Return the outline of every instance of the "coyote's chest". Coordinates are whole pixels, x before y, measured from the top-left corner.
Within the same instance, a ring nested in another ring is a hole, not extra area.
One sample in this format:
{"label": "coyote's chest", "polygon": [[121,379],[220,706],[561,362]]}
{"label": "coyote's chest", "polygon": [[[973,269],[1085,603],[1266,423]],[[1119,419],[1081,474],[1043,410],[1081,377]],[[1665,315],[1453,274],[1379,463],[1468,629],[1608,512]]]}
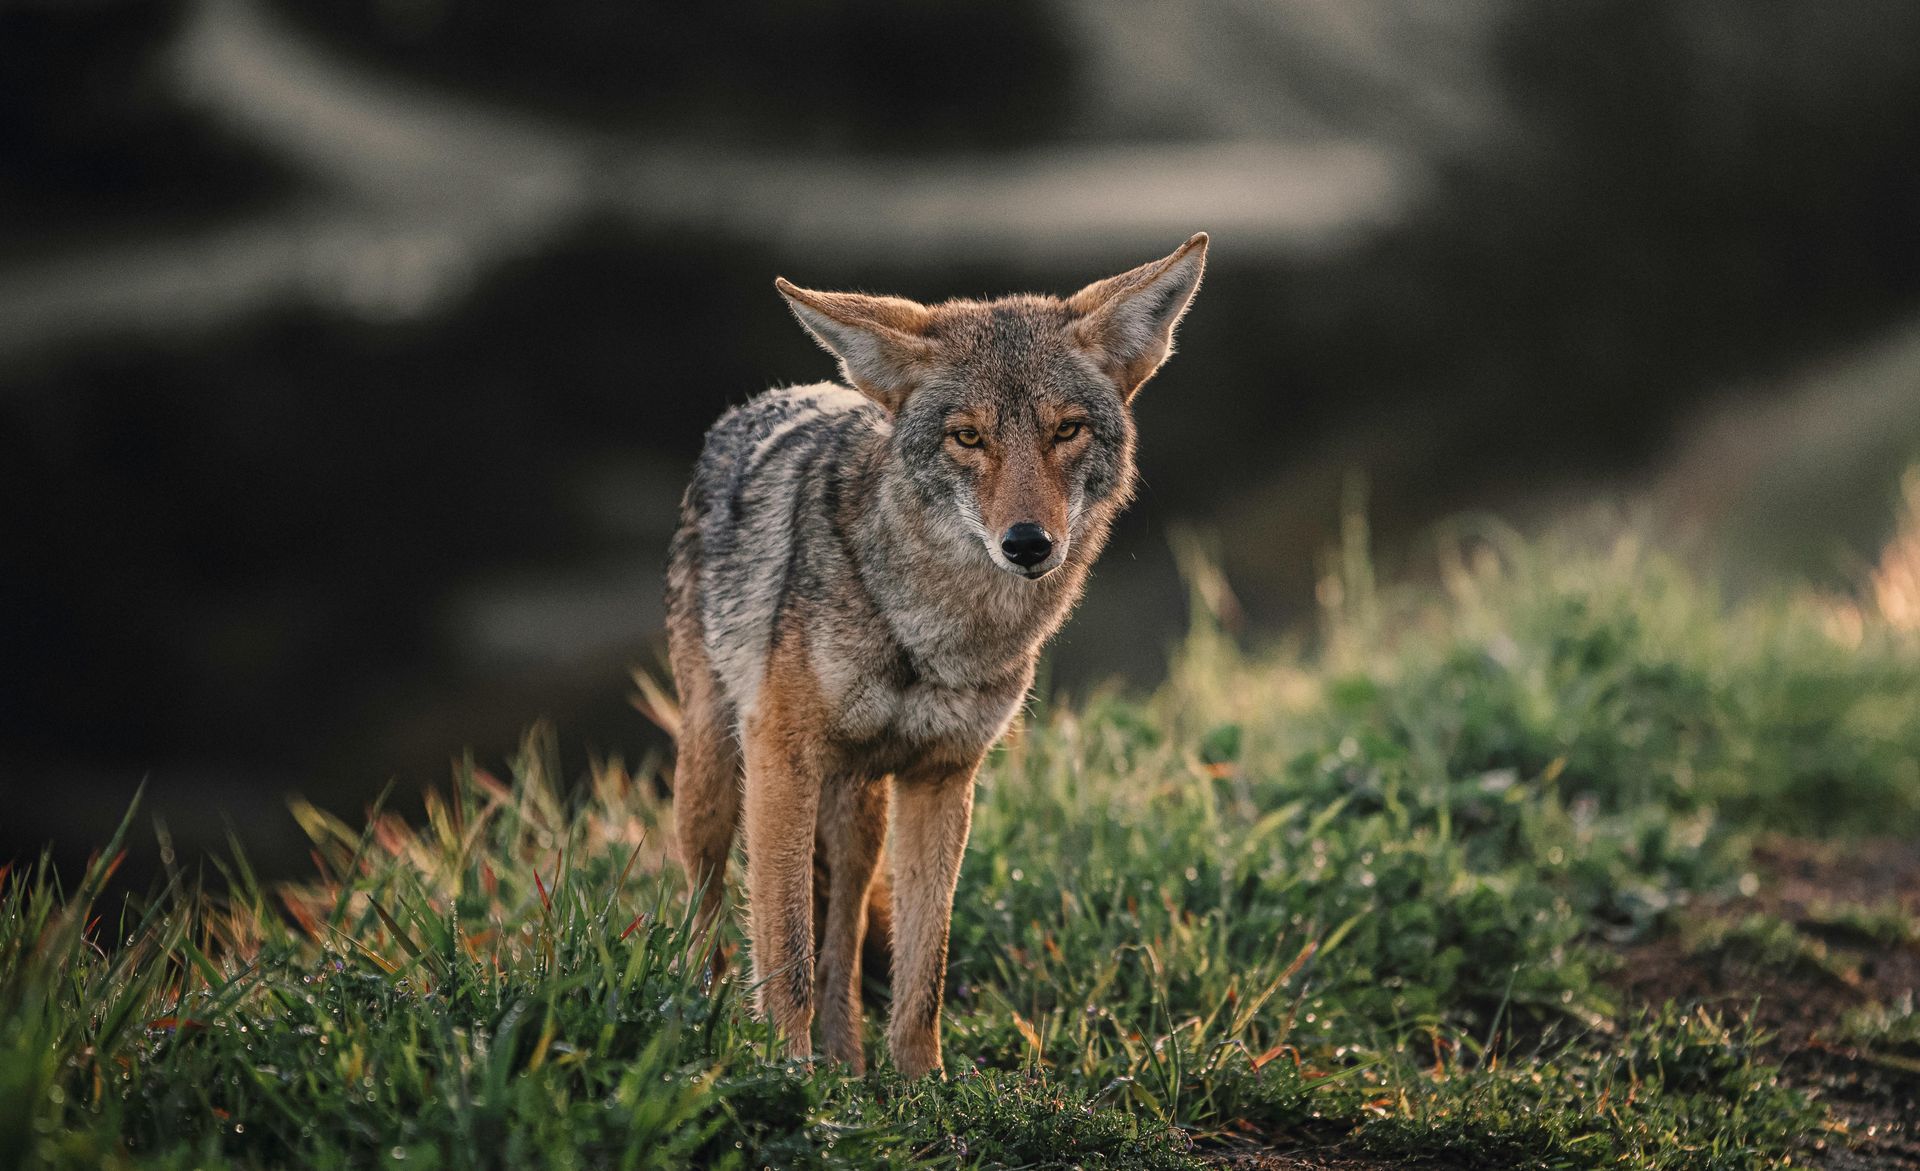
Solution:
{"label": "coyote's chest", "polygon": [[[920,639],[902,638],[896,626],[881,637],[819,640],[809,654],[827,704],[835,739],[870,753],[908,758],[927,752],[983,751],[1003,734],[1031,683],[1034,665],[1030,632],[1022,631],[1023,637],[982,637],[970,643],[959,630],[941,632],[947,637],[930,637],[924,624],[916,631],[910,623],[908,634],[920,633]],[[888,761],[891,770],[902,762]]]}
{"label": "coyote's chest", "polygon": [[1025,692],[1027,679],[1023,676],[996,688],[950,687],[924,680],[900,686],[888,679],[862,679],[843,694],[833,732],[843,743],[882,755],[908,757],[939,750],[981,750],[1000,738]]}

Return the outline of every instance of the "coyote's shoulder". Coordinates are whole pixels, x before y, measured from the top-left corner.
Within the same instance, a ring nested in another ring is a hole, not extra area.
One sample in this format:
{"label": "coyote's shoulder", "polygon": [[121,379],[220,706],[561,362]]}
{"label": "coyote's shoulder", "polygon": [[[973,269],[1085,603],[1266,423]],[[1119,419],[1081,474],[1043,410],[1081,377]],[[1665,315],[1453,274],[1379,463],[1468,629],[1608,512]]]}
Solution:
{"label": "coyote's shoulder", "polygon": [[[1169,257],[1060,298],[1024,296],[926,306],[897,298],[815,292],[776,282],[802,324],[838,359],[848,385],[824,383],[771,391],[727,412],[712,428],[685,496],[668,568],[669,642],[684,713],[675,782],[677,831],[705,926],[713,922],[735,824],[745,821],[753,958],[760,1005],[786,1035],[789,1053],[808,1054],[816,998],[827,1052],[860,1066],[858,953],[891,806],[895,920],[894,1008],[888,1036],[896,1063],[911,1075],[939,1066],[938,1026],[948,915],[969,819],[973,773],[1020,706],[1044,643],[1066,617],[1134,484],[1132,398],[1171,352],[1174,330],[1199,284],[1207,239],[1199,235]],[[826,884],[817,974],[813,909],[816,855]]]}
{"label": "coyote's shoulder", "polygon": [[847,583],[832,561],[833,547],[847,541],[841,485],[860,476],[867,443],[887,428],[884,412],[871,400],[849,388],[825,383],[771,390],[725,413],[711,430],[684,499],[682,529],[670,563],[669,610],[678,621],[698,617],[716,673],[734,705],[747,709],[757,694],[776,617],[794,603]]}

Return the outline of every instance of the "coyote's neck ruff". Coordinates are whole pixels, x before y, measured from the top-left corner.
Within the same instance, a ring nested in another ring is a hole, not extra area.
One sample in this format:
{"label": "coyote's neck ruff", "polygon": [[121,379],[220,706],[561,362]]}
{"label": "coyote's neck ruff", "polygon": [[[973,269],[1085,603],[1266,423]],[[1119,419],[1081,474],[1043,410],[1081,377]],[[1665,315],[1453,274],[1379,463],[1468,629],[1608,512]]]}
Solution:
{"label": "coyote's neck ruff", "polygon": [[[1028,296],[924,306],[903,299],[807,291],[777,281],[801,323],[838,359],[850,387],[827,383],[773,391],[727,413],[712,429],[685,498],[669,566],[669,633],[684,715],[675,785],[677,833],[706,929],[717,914],[727,854],[744,805],[753,969],[760,1007],[784,1033],[789,1054],[807,1056],[816,1003],[827,1054],[860,1068],[859,956],[874,886],[891,804],[895,991],[888,1038],[896,1064],[910,1076],[940,1067],[938,1028],[952,897],[968,830],[974,770],[1007,726],[1031,683],[1040,648],[1068,614],[1134,482],[1132,398],[1163,362],[1202,274],[1207,238],[1201,234],[1167,258],[1090,286],[1067,300]],[[824,920],[815,924],[815,855],[824,866]]]}

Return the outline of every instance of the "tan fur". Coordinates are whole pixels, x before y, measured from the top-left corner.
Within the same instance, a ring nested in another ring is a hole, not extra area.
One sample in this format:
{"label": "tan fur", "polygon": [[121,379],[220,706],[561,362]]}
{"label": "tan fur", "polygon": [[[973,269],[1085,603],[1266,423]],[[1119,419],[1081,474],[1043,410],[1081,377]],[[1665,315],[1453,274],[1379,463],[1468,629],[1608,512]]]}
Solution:
{"label": "tan fur", "polygon": [[895,1065],[910,1076],[943,1067],[939,1038],[952,904],[970,827],[975,772],[980,760],[965,762],[932,762],[897,779],[892,830],[894,847],[901,861],[897,867],[895,998],[889,1020],[888,1041]]}
{"label": "tan fur", "polygon": [[1067,300],[1068,307],[1083,316],[1077,332],[1088,347],[1095,352],[1130,355],[1109,365],[1129,401],[1171,355],[1172,331],[1178,320],[1176,316],[1144,338],[1126,337],[1130,323],[1117,311],[1129,296],[1159,280],[1198,251],[1203,257],[1208,238],[1202,233],[1166,258],[1088,286]]}
{"label": "tan fur", "polygon": [[913,375],[933,358],[933,349],[923,339],[937,312],[903,298],[805,290],[778,277],[775,287],[787,297],[811,329],[832,331],[838,346],[858,346],[873,356],[853,366],[849,376],[855,387],[891,410],[898,408],[911,386]]}
{"label": "tan fur", "polygon": [[[806,632],[787,629],[770,661],[757,712],[746,724],[745,820],[750,937],[757,1006],[781,1030],[789,1057],[811,1056],[810,1031],[816,1006],[823,1051],[857,1072],[865,1070],[860,995],[863,938],[869,923],[869,897],[890,827],[897,858],[891,919],[896,997],[890,1017],[889,1046],[897,1066],[914,1076],[941,1065],[938,1036],[952,901],[970,822],[973,779],[981,757],[936,756],[889,779],[874,759],[892,757],[898,749],[848,753],[823,743],[817,733],[829,718],[808,660]],[[826,886],[823,922],[814,924],[816,882]],[[686,821],[702,825],[714,811],[697,809]],[[816,879],[816,857],[826,862]]]}
{"label": "tan fur", "polygon": [[[670,648],[683,706],[675,801],[678,848],[699,898],[695,922],[703,942],[716,923],[734,828],[744,822],[749,941],[756,1008],[776,1026],[788,1057],[811,1057],[815,1024],[826,1056],[863,1070],[861,989],[866,952],[892,944],[889,1053],[906,1076],[941,1071],[940,1025],[952,904],[970,827],[975,774],[1029,689],[1042,646],[1064,620],[1133,485],[1133,422],[1127,404],[1170,353],[1174,329],[1200,282],[1207,239],[1201,234],[1167,258],[1095,284],[1066,300],[1029,296],[925,306],[898,298],[810,291],[777,281],[799,320],[836,356],[853,390],[827,383],[772,391],[716,423],[687,494],[667,578]],[[1008,542],[1033,525],[1046,532],[1050,551]]]}
{"label": "tan fur", "polygon": [[868,928],[870,895],[879,866],[887,830],[890,789],[883,778],[849,776],[829,780],[822,793],[817,838],[818,855],[830,860],[825,877],[826,892],[817,933],[819,952],[815,986],[822,1046],[827,1057],[846,1063],[855,1073],[863,1071],[861,986],[864,937]]}
{"label": "tan fur", "polygon": [[[1086,441],[1084,435],[1065,443],[1048,442],[1048,433],[1072,418],[1069,412],[1053,411],[1043,418],[1043,434],[1003,434],[1002,442],[980,449],[960,448],[953,453],[954,459],[978,469],[978,493],[982,520],[989,532],[1003,532],[1017,520],[1034,521],[1053,534],[1068,532],[1069,495],[1064,465]],[[1001,430],[975,412],[961,412],[949,419],[949,426],[991,431]]]}
{"label": "tan fur", "polygon": [[[678,737],[674,789],[675,832],[681,860],[698,901],[694,926],[697,940],[709,942],[723,901],[726,866],[739,819],[741,801],[739,748],[704,647],[697,611],[687,611],[669,626],[669,646],[681,702],[681,729]],[[712,959],[716,972],[723,960],[717,953]]]}
{"label": "tan fur", "polygon": [[[762,1015],[774,1022],[786,1039],[789,1056],[810,1057],[814,986],[813,871],[818,813],[831,762],[821,740],[811,730],[821,726],[827,715],[805,655],[805,631],[792,631],[770,661],[758,708],[745,724],[745,825],[750,936],[756,996]],[[829,868],[844,868],[842,860],[829,855]]]}

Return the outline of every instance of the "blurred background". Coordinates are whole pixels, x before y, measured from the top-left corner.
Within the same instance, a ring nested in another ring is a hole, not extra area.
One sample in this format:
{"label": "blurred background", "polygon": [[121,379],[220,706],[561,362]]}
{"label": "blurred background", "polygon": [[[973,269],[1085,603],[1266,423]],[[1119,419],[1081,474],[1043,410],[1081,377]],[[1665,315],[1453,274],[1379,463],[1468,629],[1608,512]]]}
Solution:
{"label": "blurred background", "polygon": [[105,838],[140,782],[186,855],[220,844],[230,823],[268,874],[305,868],[287,793],[350,813],[392,780],[403,806],[465,749],[495,760],[538,718],[552,718],[570,752],[640,758],[661,743],[628,702],[630,667],[660,665],[660,575],[678,494],[707,423],[762,387],[831,375],[771,289],[772,277],[932,299],[1030,289],[1064,292],[1213,232],[1212,266],[1175,360],[1140,400],[1144,487],[1050,663],[1052,687],[1079,692],[1115,676],[1150,687],[1187,619],[1168,534],[1183,525],[1213,534],[1253,634],[1284,632],[1312,611],[1316,555],[1335,537],[1343,485],[1360,477],[1386,571],[1411,566],[1435,521],[1477,510],[1540,526],[1603,499],[1688,541],[1741,588],[1850,578],[1888,535],[1900,471],[1920,450],[1920,6],[1897,0],[1791,5],[1732,0],[1018,0],[839,0],[709,6],[570,0],[8,0],[0,20],[0,859],[33,857],[48,841],[69,864]]}

